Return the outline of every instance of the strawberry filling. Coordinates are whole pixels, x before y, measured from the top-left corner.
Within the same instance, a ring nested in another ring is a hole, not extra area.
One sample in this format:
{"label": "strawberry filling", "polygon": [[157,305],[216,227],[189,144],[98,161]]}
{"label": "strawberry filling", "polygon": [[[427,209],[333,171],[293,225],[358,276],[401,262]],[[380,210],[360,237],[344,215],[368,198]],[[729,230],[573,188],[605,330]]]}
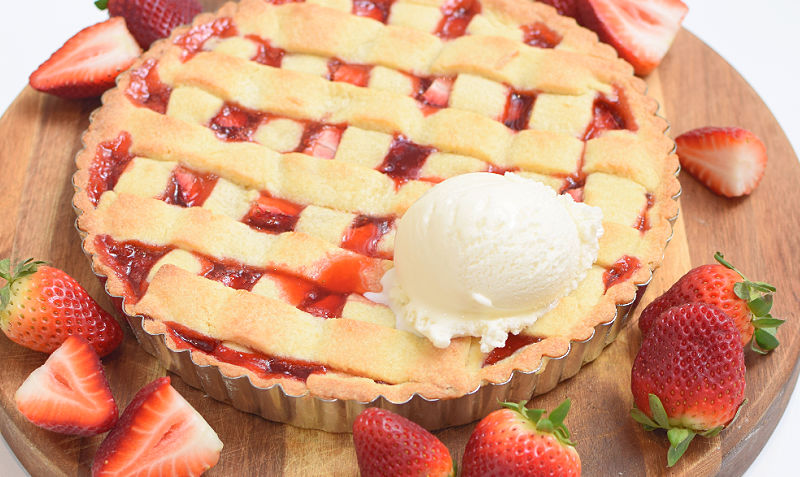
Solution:
{"label": "strawberry filling", "polygon": [[631,277],[641,266],[641,262],[635,257],[625,255],[616,262],[608,269],[603,273],[603,280],[606,291],[612,286]]}
{"label": "strawberry filling", "polygon": [[634,121],[630,112],[620,100],[616,98],[610,98],[600,93],[595,100],[593,106],[593,117],[583,137],[585,141],[598,137],[604,132],[610,130],[620,130],[625,129],[633,131],[637,129]]}
{"label": "strawberry filling", "polygon": [[414,98],[421,103],[421,108],[426,116],[435,112],[439,109],[447,107],[450,95],[455,78],[453,77],[439,77],[434,79],[422,78],[416,77],[417,81],[416,90]]}
{"label": "strawberry filling", "polygon": [[280,68],[285,51],[282,49],[272,46],[270,42],[254,34],[249,34],[244,37],[253,42],[257,45],[257,52],[250,60],[265,65]]}
{"label": "strawberry filling", "polygon": [[202,275],[211,280],[217,281],[231,288],[250,291],[255,284],[264,274],[263,270],[237,263],[231,260],[220,260],[207,257],[203,257],[204,262],[210,263],[210,267],[205,267],[208,269]]}
{"label": "strawberry filling", "polygon": [[489,366],[509,357],[523,347],[540,341],[544,338],[521,334],[509,334],[503,347],[493,349],[487,356],[484,361],[483,366]]}
{"label": "strawberry filling", "polygon": [[162,114],[166,113],[167,106],[171,93],[172,89],[160,80],[156,67],[157,63],[155,59],[148,59],[139,67],[131,71],[129,85],[126,90],[126,94],[131,101],[135,104],[146,107],[154,111]]}
{"label": "strawberry filling", "polygon": [[523,41],[530,46],[542,48],[554,48],[562,41],[562,36],[549,28],[543,22],[537,22],[530,24],[520,26],[523,32]]}
{"label": "strawberry filling", "polygon": [[272,197],[267,193],[262,191],[261,196],[254,202],[249,211],[242,221],[246,224],[258,230],[274,233],[280,233],[292,231],[294,228],[304,207],[282,199]]}
{"label": "strawberry filling", "polygon": [[206,42],[213,37],[222,38],[229,38],[237,35],[238,31],[231,18],[225,17],[216,19],[212,22],[201,24],[193,27],[186,33],[177,37],[174,42],[175,44],[183,49],[181,56],[182,61],[186,61],[192,58],[198,52],[202,50]]}
{"label": "strawberry filling", "polygon": [[390,259],[393,257],[378,253],[378,245],[383,236],[392,229],[394,222],[394,218],[390,217],[376,218],[363,215],[359,215],[354,221],[343,237],[340,247],[368,256]]}
{"label": "strawberry filling", "polygon": [[498,174],[503,175],[508,172],[515,172],[520,169],[517,167],[509,167],[511,168],[501,167],[490,163],[486,171],[486,172]]}
{"label": "strawberry filling", "polygon": [[222,344],[220,340],[208,337],[173,322],[166,323],[168,332],[174,344],[180,349],[194,349],[210,355],[223,362],[243,367],[266,379],[281,377],[306,381],[311,374],[324,373],[328,370],[323,364],[276,357],[257,352],[243,352],[232,349]]}
{"label": "strawberry filling", "polygon": [[634,227],[642,232],[644,232],[650,229],[651,225],[648,218],[648,214],[649,210],[653,207],[654,203],[654,196],[650,193],[646,193],[646,204],[642,212],[637,219]]}
{"label": "strawberry filling", "polygon": [[213,130],[218,138],[230,142],[239,142],[252,141],[252,136],[258,128],[271,117],[266,113],[246,108],[232,103],[225,103],[218,114],[210,121],[208,127]]}
{"label": "strawberry filling", "polygon": [[434,34],[445,40],[453,39],[464,35],[469,24],[474,16],[481,12],[481,3],[477,0],[446,0],[443,4],[440,9],[443,16],[436,28]]}
{"label": "strawberry filling", "polygon": [[328,80],[339,82],[344,82],[363,87],[367,86],[369,79],[369,75],[372,65],[349,64],[335,58],[329,61],[328,66],[329,73]]}
{"label": "strawberry filling", "polygon": [[268,273],[269,277],[277,283],[287,301],[299,309],[315,316],[326,318],[340,318],[347,298],[347,293],[333,293],[307,280],[301,278],[279,273]]}
{"label": "strawberry filling", "polygon": [[183,207],[201,207],[211,193],[219,177],[210,173],[201,173],[192,171],[182,166],[178,166],[173,172],[171,176],[166,190],[161,200],[169,204],[177,205]]}
{"label": "strawberry filling", "polygon": [[527,129],[533,107],[536,97],[536,93],[511,90],[508,96],[503,115],[501,119],[506,126],[516,131]]}
{"label": "strawberry filling", "polygon": [[398,187],[410,180],[418,179],[420,170],[427,158],[435,149],[431,147],[423,146],[414,143],[403,136],[397,135],[394,139],[389,150],[382,163],[377,169],[391,177],[395,181],[396,187]]}
{"label": "strawberry filling", "polygon": [[318,123],[312,123],[307,126],[296,152],[301,152],[305,154],[324,159],[334,159],[342,135],[346,126],[329,125]]}
{"label": "strawberry filling", "polygon": [[100,143],[97,148],[95,158],[90,167],[87,195],[95,206],[98,202],[103,192],[113,189],[128,163],[132,160],[133,156],[129,151],[132,142],[130,134],[122,132],[117,138]]}
{"label": "strawberry filling", "polygon": [[102,262],[113,269],[126,288],[125,293],[125,299],[137,301],[146,293],[148,283],[146,279],[150,270],[155,263],[175,247],[169,246],[154,246],[135,241],[118,242],[107,235],[97,235],[95,239],[95,247]]}
{"label": "strawberry filling", "polygon": [[390,13],[391,6],[395,0],[353,0],[352,14],[373,19],[383,23],[386,23]]}

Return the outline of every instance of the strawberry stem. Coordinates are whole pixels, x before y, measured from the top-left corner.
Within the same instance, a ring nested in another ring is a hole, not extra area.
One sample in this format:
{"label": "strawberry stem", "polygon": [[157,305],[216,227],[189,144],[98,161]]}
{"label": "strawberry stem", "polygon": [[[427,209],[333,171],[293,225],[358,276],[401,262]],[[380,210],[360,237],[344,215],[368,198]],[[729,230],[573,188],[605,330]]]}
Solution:
{"label": "strawberry stem", "polygon": [[519,403],[503,402],[502,406],[518,413],[535,425],[536,429],[541,432],[551,433],[563,444],[571,446],[575,445],[570,439],[570,435],[569,431],[563,422],[571,406],[571,401],[567,398],[546,417],[544,409],[529,409],[525,407],[526,401],[520,401]]}
{"label": "strawberry stem", "polygon": [[10,301],[11,293],[11,288],[13,283],[23,278],[36,272],[39,266],[47,262],[41,261],[35,261],[32,257],[16,264],[12,273],[10,259],[7,258],[0,261],[0,278],[6,279],[7,283],[0,289],[0,310],[4,310]]}

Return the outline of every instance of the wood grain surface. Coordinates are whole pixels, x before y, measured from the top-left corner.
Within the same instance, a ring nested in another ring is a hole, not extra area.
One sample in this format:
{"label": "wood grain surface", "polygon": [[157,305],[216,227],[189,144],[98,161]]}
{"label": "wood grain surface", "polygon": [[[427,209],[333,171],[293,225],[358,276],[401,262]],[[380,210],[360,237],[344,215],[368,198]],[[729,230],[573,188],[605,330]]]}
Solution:
{"label": "wood grain surface", "polygon": [[[730,201],[713,195],[687,175],[682,175],[682,210],[662,268],[656,274],[640,307],[652,300],[692,266],[710,262],[714,251],[720,250],[750,277],[773,282],[779,289],[773,315],[789,320],[778,333],[783,345],[768,358],[747,354],[747,406],[734,426],[713,439],[696,439],[675,469],[666,469],[667,440],[663,433],[646,433],[627,416],[632,403],[629,387],[631,365],[641,340],[637,327],[629,325],[596,361],[553,391],[532,401],[532,406],[552,408],[568,396],[574,401],[567,423],[574,436],[586,476],[741,475],[760,450],[783,413],[798,375],[800,266],[791,256],[800,244],[800,186],[800,166],[784,134],[764,104],[740,76],[716,54],[686,31],[682,31],[660,69],[649,79],[652,95],[663,98],[664,108],[676,134],[703,125],[738,125],[752,130],[765,140],[770,160],[761,186],[749,197]],[[67,101],[43,95],[26,88],[0,120],[0,162],[5,186],[0,198],[0,256],[16,260],[31,256],[46,259],[78,279],[106,309],[114,309],[81,250],[71,205],[73,158],[80,147],[79,138],[97,101]],[[332,434],[273,423],[210,399],[173,376],[173,384],[206,419],[226,444],[218,465],[207,476],[333,475],[349,476],[358,474],[350,434]],[[88,476],[95,451],[103,437],[83,438],[63,436],[38,429],[23,419],[13,405],[13,393],[29,373],[44,362],[46,356],[18,346],[2,336],[0,344],[0,430],[23,465],[34,476]],[[128,329],[122,347],[103,360],[116,400],[124,408],[140,387],[167,372],[150,356],[141,350]],[[437,432],[458,461],[474,424]]]}

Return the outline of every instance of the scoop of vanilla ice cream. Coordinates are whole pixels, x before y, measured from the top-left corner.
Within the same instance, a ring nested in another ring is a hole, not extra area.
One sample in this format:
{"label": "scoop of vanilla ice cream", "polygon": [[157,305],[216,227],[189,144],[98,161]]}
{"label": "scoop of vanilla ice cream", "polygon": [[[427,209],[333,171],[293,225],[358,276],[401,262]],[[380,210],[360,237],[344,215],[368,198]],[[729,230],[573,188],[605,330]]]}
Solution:
{"label": "scoop of vanilla ice cream", "polygon": [[596,258],[602,233],[600,209],[574,202],[570,195],[559,195],[544,184],[512,174],[473,173],[453,177],[435,186],[412,205],[398,223],[394,251],[394,268],[387,273],[383,281],[389,304],[397,317],[398,328],[414,331],[427,337],[438,347],[447,347],[454,336],[481,336],[481,349],[485,352],[504,345],[508,333],[518,333],[556,305],[558,301],[576,288]]}

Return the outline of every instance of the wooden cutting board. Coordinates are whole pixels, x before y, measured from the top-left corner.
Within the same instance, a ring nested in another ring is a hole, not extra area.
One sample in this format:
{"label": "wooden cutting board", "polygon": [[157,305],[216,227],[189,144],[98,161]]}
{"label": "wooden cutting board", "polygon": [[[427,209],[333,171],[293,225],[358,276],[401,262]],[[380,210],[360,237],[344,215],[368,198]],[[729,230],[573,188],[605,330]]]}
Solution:
{"label": "wooden cutting board", "polygon": [[[533,405],[552,409],[567,396],[574,401],[567,422],[574,436],[586,476],[719,475],[740,476],[762,448],[783,413],[798,375],[800,266],[793,256],[800,244],[800,166],[786,138],[768,109],[741,77],[713,51],[688,32],[682,31],[657,73],[648,78],[653,96],[660,97],[676,134],[703,125],[738,125],[752,130],[766,141],[770,160],[762,185],[748,198],[730,200],[714,196],[687,175],[683,175],[682,211],[662,266],[648,289],[642,307],[693,266],[710,262],[718,249],[751,277],[775,283],[779,292],[773,315],[789,320],[778,333],[783,345],[768,358],[747,354],[747,405],[735,426],[712,439],[697,439],[675,469],[666,470],[667,439],[663,433],[646,433],[627,416],[632,404],[629,384],[631,364],[642,339],[636,326],[628,326],[597,360],[551,392],[534,400]],[[73,222],[71,175],[75,168],[73,158],[80,147],[79,137],[98,101],[65,101],[25,89],[0,120],[0,162],[5,186],[0,198],[0,256],[16,260],[31,256],[46,259],[78,279],[106,309],[113,309],[81,248]],[[173,375],[173,385],[200,411],[226,444],[219,463],[207,476],[281,475],[357,475],[357,468],[350,435],[298,429],[246,414],[203,395]],[[0,430],[23,465],[33,476],[88,476],[94,453],[103,437],[76,438],[43,431],[26,422],[13,406],[13,393],[29,373],[44,362],[46,356],[15,345],[3,336],[0,341]],[[103,361],[116,398],[122,409],[142,385],[167,372],[139,347],[128,329],[122,347]],[[458,461],[474,424],[437,432]]]}

